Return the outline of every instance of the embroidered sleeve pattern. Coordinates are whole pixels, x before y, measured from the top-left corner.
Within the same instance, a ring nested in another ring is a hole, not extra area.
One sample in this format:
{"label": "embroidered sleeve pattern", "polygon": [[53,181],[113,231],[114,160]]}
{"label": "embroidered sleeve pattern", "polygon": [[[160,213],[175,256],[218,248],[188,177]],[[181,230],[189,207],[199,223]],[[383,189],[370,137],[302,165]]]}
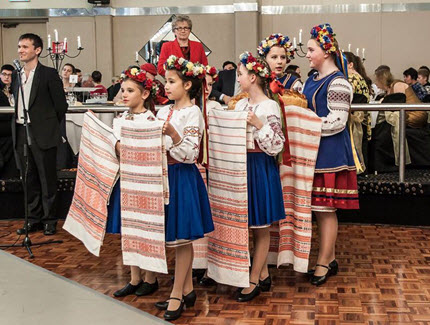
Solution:
{"label": "embroidered sleeve pattern", "polygon": [[266,122],[260,130],[255,129],[254,134],[254,138],[262,151],[271,156],[275,156],[282,151],[284,145],[285,139],[282,129],[279,108],[277,105],[272,105],[269,113],[266,118],[267,120]]}
{"label": "embroidered sleeve pattern", "polygon": [[348,118],[349,111],[352,99],[352,90],[351,86],[347,80],[342,78],[334,79],[328,88],[327,95],[327,101],[329,113],[326,117],[322,117],[322,136],[330,136],[339,133],[345,129]]}
{"label": "embroidered sleeve pattern", "polygon": [[172,145],[169,150],[171,157],[180,162],[192,164],[196,162],[199,155],[200,143],[202,137],[202,133],[204,128],[204,121],[200,111],[196,106],[196,109],[190,109],[187,116],[186,115],[185,123],[180,134],[182,139],[177,143]]}

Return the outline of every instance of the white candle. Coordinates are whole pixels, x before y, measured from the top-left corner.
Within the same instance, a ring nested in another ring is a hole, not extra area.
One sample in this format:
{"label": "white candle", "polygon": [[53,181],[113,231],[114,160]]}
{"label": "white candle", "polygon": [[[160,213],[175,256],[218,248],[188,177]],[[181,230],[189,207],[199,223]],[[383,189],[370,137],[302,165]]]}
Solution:
{"label": "white candle", "polygon": [[296,38],[295,36],[293,39],[293,45],[294,49],[297,49],[297,45]]}
{"label": "white candle", "polygon": [[302,29],[300,29],[299,34],[299,44],[302,44]]}
{"label": "white candle", "polygon": [[356,56],[359,56],[359,48],[357,48],[356,51]]}
{"label": "white candle", "polygon": [[365,59],[365,48],[363,48],[362,51],[362,59]]}
{"label": "white candle", "polygon": [[67,38],[64,38],[63,45],[63,51],[66,52],[67,44]]}
{"label": "white candle", "polygon": [[135,60],[137,63],[138,59],[138,53],[136,50],[135,56]]}
{"label": "white candle", "polygon": [[51,49],[51,36],[52,35],[48,34],[48,49]]}
{"label": "white candle", "polygon": [[80,36],[77,36],[77,39],[78,49],[81,48],[81,40]]}
{"label": "white candle", "polygon": [[348,52],[351,52],[351,44],[348,44]]}
{"label": "white candle", "polygon": [[54,30],[54,34],[55,42],[58,42],[58,32],[55,28]]}

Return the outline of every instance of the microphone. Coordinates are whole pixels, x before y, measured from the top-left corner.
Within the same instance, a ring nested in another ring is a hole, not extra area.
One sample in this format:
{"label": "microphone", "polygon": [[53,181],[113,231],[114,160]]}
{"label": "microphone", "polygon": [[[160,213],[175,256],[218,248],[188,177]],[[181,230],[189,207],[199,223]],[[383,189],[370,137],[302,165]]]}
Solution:
{"label": "microphone", "polygon": [[13,64],[19,73],[22,69],[22,67],[19,60],[18,59],[14,59],[16,60],[13,60]]}

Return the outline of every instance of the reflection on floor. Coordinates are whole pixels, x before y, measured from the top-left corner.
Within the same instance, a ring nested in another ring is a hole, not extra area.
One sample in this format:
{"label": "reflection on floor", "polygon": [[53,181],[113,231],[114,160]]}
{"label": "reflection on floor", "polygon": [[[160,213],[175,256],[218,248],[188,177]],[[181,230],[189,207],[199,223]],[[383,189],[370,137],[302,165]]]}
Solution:
{"label": "reflection on floor", "polygon": [[[235,288],[220,285],[209,288],[196,287],[198,298],[195,307],[186,310],[183,315],[175,324],[333,324],[353,323],[370,324],[384,323],[414,324],[430,322],[430,228],[342,224],[339,228],[339,235],[337,245],[337,257],[340,267],[340,273],[318,288],[309,284],[305,276],[294,272],[288,266],[271,270],[274,286],[270,292],[264,293],[250,303],[238,303],[234,300]],[[122,266],[119,236],[107,235],[100,259],[88,253],[81,243],[61,229],[53,239],[64,239],[63,244],[32,248],[36,258],[30,262],[109,296],[129,281],[129,268]],[[128,296],[120,300],[126,303],[161,318],[163,313],[154,308],[154,302],[168,297],[171,287],[171,275],[159,275],[160,290],[149,297]],[[15,229],[22,225],[22,221],[0,221],[0,231],[1,243],[16,241]],[[27,251],[21,247],[7,250],[16,256],[27,259]],[[33,243],[46,238],[40,232],[31,236]],[[317,247],[317,237],[315,234],[311,260],[314,261]],[[168,250],[170,270],[173,264],[172,252]],[[60,299],[55,305],[64,304]]]}

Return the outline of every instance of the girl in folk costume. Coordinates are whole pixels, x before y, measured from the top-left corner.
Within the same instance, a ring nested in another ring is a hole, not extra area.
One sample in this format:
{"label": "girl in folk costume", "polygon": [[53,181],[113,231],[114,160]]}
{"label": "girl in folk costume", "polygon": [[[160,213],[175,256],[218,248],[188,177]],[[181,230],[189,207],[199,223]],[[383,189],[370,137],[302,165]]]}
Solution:
{"label": "girl in folk costume", "polygon": [[216,68],[209,65],[206,66],[206,71],[205,80],[206,82],[205,93],[204,93],[206,101],[206,108],[208,112],[210,108],[211,109],[222,109],[222,107],[220,103],[216,101],[212,100],[209,99],[209,95],[211,94],[213,85],[218,79],[218,72]]}
{"label": "girl in folk costume", "polygon": [[261,41],[257,49],[259,55],[266,60],[270,67],[271,71],[275,72],[278,81],[287,89],[295,90],[301,92],[303,85],[300,79],[296,76],[289,73],[285,73],[287,63],[294,59],[294,54],[295,50],[288,37],[278,33],[272,34]]}
{"label": "girl in folk costume", "polygon": [[346,127],[352,98],[352,88],[347,79],[346,60],[341,53],[332,28],[329,24],[315,26],[311,31],[311,38],[307,44],[308,50],[306,56],[310,63],[310,68],[318,71],[305,82],[303,93],[308,100],[309,107],[322,119],[322,135],[316,164],[312,195],[312,209],[315,213],[318,225],[320,242],[317,262],[315,270],[310,271],[312,285],[320,285],[325,283],[328,277],[337,273],[338,265],[335,259],[335,247],[338,225],[336,213],[336,208],[347,209],[359,209],[356,169],[359,164],[357,157],[353,152],[350,136]]}
{"label": "girl in folk costume", "polygon": [[173,288],[169,300],[156,303],[157,308],[166,310],[164,318],[168,320],[173,320],[179,318],[185,306],[194,306],[196,295],[193,289],[192,276],[193,247],[192,241],[203,237],[214,229],[207,191],[200,173],[196,165],[200,150],[200,143],[205,128],[204,119],[199,107],[191,103],[194,98],[197,102],[202,90],[202,81],[205,77],[205,67],[199,63],[195,64],[182,58],[170,56],[165,63],[166,75],[165,91],[169,99],[176,102],[172,105],[166,106],[160,109],[157,116],[160,120],[166,120],[162,131],[166,136],[166,148],[168,152],[168,171],[170,198],[169,205],[166,209],[166,245],[176,248],[175,278]]}
{"label": "girl in folk costume", "polygon": [[251,53],[246,52],[241,55],[238,70],[238,81],[243,91],[249,93],[249,98],[245,98],[237,102],[234,110],[248,111],[247,121],[254,141],[254,149],[248,149],[247,158],[248,204],[248,225],[253,231],[255,242],[255,247],[252,267],[250,275],[250,287],[242,289],[237,299],[240,303],[249,301],[258,296],[261,290],[268,291],[271,285],[271,279],[266,266],[270,242],[269,228],[271,224],[285,218],[285,214],[280,176],[276,156],[283,158],[283,163],[288,163],[289,155],[289,148],[285,138],[286,131],[283,127],[282,116],[284,115],[276,101],[269,98],[274,98],[270,85],[274,78],[267,63],[263,60],[254,58]]}
{"label": "girl in folk costume", "polygon": [[[122,82],[121,86],[122,100],[129,108],[128,112],[123,113],[120,117],[114,120],[113,127],[116,138],[119,139],[115,147],[117,155],[120,160],[120,144],[121,122],[126,120],[151,121],[155,121],[154,110],[154,101],[159,91],[156,83],[151,80],[146,78],[145,71],[141,70],[137,67],[135,67],[125,71],[121,76]],[[158,289],[158,283],[154,277],[152,272],[147,272],[144,281],[142,280],[141,269],[137,266],[131,266],[131,280],[126,286],[114,293],[114,297],[122,297],[133,294],[140,296],[148,295],[154,292]],[[107,233],[121,233],[121,213],[120,186],[118,181],[113,190],[108,208]]]}

